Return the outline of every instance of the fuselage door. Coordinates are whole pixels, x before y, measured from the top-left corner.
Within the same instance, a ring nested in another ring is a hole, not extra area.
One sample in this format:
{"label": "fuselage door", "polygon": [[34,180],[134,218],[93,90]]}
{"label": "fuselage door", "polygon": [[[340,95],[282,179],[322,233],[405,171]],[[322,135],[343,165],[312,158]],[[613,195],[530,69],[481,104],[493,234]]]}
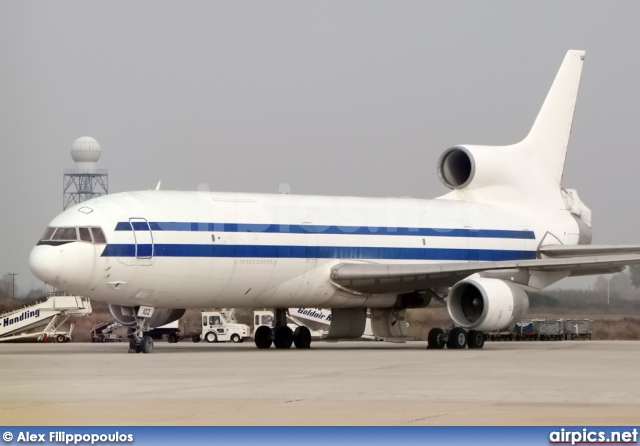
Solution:
{"label": "fuselage door", "polygon": [[468,253],[467,260],[474,262],[480,261],[480,252],[479,233],[478,229],[474,227],[466,224],[464,228],[467,232],[467,238],[466,236],[467,244],[467,251]]}
{"label": "fuselage door", "polygon": [[153,236],[148,221],[142,218],[130,218],[129,220],[133,230],[136,248],[136,258],[141,259],[149,259],[153,257]]}

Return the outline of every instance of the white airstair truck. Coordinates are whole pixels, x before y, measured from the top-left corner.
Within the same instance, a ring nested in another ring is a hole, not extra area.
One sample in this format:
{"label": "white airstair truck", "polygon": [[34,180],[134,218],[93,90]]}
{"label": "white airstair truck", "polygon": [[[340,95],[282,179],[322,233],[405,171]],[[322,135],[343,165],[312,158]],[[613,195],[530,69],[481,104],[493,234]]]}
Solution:
{"label": "white airstair truck", "polygon": [[[46,341],[51,338],[57,342],[70,342],[74,326],[73,319],[68,332],[59,329],[73,316],[89,315],[92,311],[89,299],[81,296],[72,296],[65,293],[48,293],[46,300],[0,315],[0,341],[8,341],[20,339],[35,338],[40,341]],[[43,330],[30,331],[45,326]]]}

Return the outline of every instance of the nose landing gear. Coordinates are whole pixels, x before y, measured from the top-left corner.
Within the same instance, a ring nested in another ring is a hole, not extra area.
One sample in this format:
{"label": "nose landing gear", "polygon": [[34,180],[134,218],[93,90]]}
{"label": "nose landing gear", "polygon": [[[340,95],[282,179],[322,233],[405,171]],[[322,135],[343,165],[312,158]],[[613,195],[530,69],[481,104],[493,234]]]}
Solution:
{"label": "nose landing gear", "polygon": [[141,306],[138,311],[137,315],[135,317],[135,327],[131,331],[131,336],[129,344],[129,353],[150,353],[153,351],[154,345],[153,339],[148,335],[144,335],[144,331],[150,331],[151,328],[147,325],[145,325],[146,320],[153,314],[154,309],[153,307]]}

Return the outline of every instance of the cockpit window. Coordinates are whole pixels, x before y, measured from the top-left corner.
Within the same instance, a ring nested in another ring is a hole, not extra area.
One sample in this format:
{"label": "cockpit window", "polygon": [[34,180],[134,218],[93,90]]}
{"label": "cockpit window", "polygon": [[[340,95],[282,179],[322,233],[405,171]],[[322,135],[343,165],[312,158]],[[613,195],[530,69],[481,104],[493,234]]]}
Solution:
{"label": "cockpit window", "polygon": [[40,240],[50,240],[56,228],[48,227],[45,231]]}
{"label": "cockpit window", "polygon": [[106,238],[101,228],[95,227],[58,227],[48,227],[40,239],[37,245],[50,245],[57,246],[79,240],[84,242],[102,244],[106,244]]}
{"label": "cockpit window", "polygon": [[82,227],[80,228],[79,229],[79,233],[80,239],[81,241],[92,242],[91,234],[90,233],[89,228]]}
{"label": "cockpit window", "polygon": [[53,240],[66,241],[73,241],[77,240],[76,228],[58,228],[52,238]]}
{"label": "cockpit window", "polygon": [[91,230],[93,237],[95,243],[106,243],[106,239],[103,232],[100,228],[92,227]]}

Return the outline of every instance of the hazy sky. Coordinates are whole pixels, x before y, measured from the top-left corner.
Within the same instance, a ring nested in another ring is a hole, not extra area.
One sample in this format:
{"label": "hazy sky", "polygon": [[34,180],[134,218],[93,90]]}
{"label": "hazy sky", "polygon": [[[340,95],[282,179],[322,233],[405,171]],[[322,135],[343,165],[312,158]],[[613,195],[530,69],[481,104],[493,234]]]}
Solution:
{"label": "hazy sky", "polygon": [[594,214],[594,243],[640,243],[639,178],[640,110],[640,2],[534,1],[252,1],[0,1],[0,127],[2,212],[0,246],[0,274],[16,271],[20,292],[42,285],[28,270],[28,254],[50,220],[62,210],[62,170],[75,167],[68,151],[76,138],[87,134],[99,140],[103,151],[98,167],[109,169],[110,192],[153,188],[160,179],[164,189],[192,190],[205,182],[211,190],[277,192],[280,183],[289,183],[294,194],[437,197],[447,191],[437,178],[436,161],[443,150],[455,144],[509,144],[525,136],[568,49],[584,49],[587,53],[563,184],[576,189]]}

